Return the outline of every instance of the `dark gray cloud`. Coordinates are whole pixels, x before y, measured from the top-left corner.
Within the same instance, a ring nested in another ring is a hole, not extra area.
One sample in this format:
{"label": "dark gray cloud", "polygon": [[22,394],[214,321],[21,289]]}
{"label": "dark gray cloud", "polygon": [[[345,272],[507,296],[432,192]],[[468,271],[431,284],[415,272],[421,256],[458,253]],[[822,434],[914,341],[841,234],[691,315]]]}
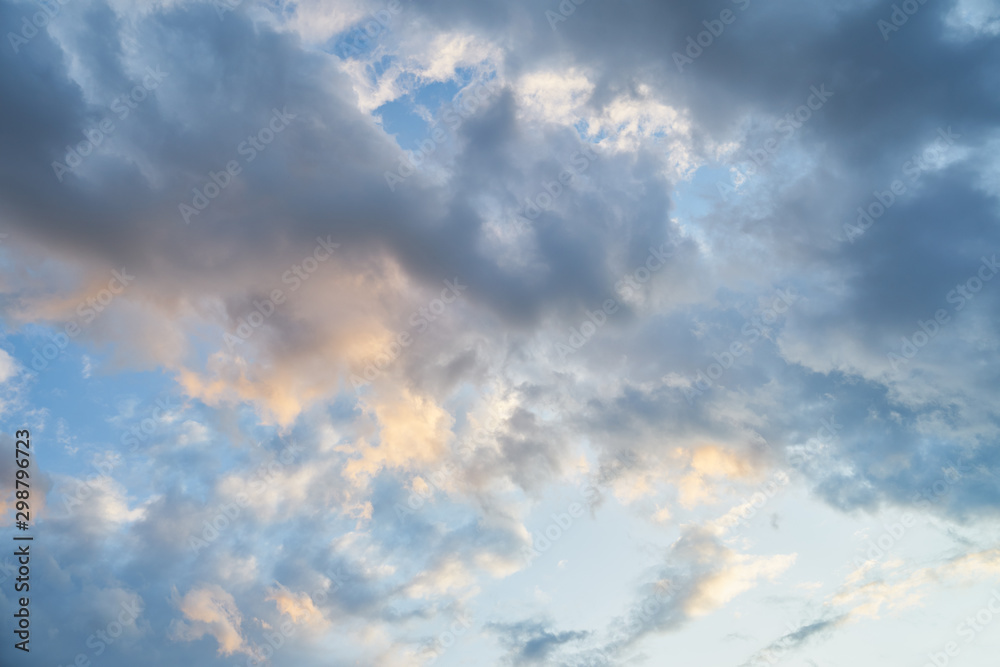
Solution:
{"label": "dark gray cloud", "polygon": [[[572,472],[585,447],[596,463],[587,474],[608,494],[649,474],[654,495],[676,496],[675,450],[712,442],[754,470],[796,459],[795,474],[823,501],[843,512],[907,505],[962,523],[997,514],[997,321],[1000,283],[987,283],[971,298],[953,296],[997,250],[998,36],[987,31],[958,34],[950,25],[956,3],[928,3],[886,41],[876,25],[892,9],[873,2],[809,3],[584,2],[554,28],[546,16],[558,3],[434,1],[408,4],[369,54],[405,71],[396,79],[365,77],[292,27],[296,15],[321,24],[308,5],[243,4],[222,19],[205,1],[152,4],[72,0],[59,21],[15,49],[6,37],[0,55],[0,223],[16,251],[0,289],[4,321],[13,332],[38,323],[60,324],[89,287],[124,265],[140,276],[113,312],[81,335],[95,350],[109,343],[119,368],[164,369],[198,405],[193,416],[211,434],[193,446],[190,428],[171,422],[78,514],[47,518],[56,539],[40,568],[42,596],[83,601],[71,609],[39,609],[39,618],[63,634],[39,654],[63,663],[136,594],[148,609],[106,655],[107,664],[207,664],[216,648],[208,637],[145,648],[179,617],[172,597],[222,579],[242,611],[246,644],[261,643],[266,623],[281,617],[267,597],[272,578],[295,594],[327,589],[330,569],[347,577],[319,607],[333,619],[360,618],[426,639],[411,623],[461,611],[471,578],[507,576],[524,541],[522,498],[535,501]],[[403,100],[429,82],[432,58],[440,58],[449,79],[491,78],[499,91],[443,141],[433,161],[390,192],[384,178],[413,144],[393,139],[365,107],[375,92]],[[247,403],[306,443],[302,458],[280,472],[298,500],[261,500],[200,559],[188,554],[183,540],[262,463],[267,453],[241,447],[255,438],[241,423]],[[627,612],[621,636],[601,644],[616,661],[648,634],[678,631],[727,565],[698,560],[703,550],[745,565],[715,534],[690,528],[671,549],[661,573],[673,586],[652,612]],[[493,623],[509,661],[542,663],[596,635],[533,621]],[[555,202],[517,234],[510,222],[578,153],[590,149],[597,155]],[[340,242],[340,254],[293,295],[281,276],[313,251],[318,236]],[[278,285],[290,296],[238,351],[222,340]],[[413,332],[413,344],[361,392],[347,381],[402,331]],[[455,454],[475,429],[469,417],[488,397],[508,401],[502,422],[462,460]],[[442,411],[433,446],[393,448],[389,421],[408,437],[424,425],[398,416],[409,400],[418,416]],[[418,334],[409,318],[455,277],[469,287],[463,298]],[[681,72],[673,57],[725,7],[737,18]],[[188,225],[179,211],[232,159],[243,169]],[[61,181],[52,165],[109,117],[115,130]],[[459,462],[426,507],[401,519],[396,510],[448,458]],[[717,186],[771,139],[781,142],[758,173],[724,201]],[[628,295],[617,286],[661,246],[673,249],[667,265]],[[251,162],[239,147],[277,112],[291,121]],[[853,239],[844,231],[898,180],[905,188],[869,228]],[[608,298],[619,307],[577,351],[557,352]],[[890,358],[943,308],[950,320],[896,369]],[[779,124],[821,85],[834,94],[792,133]],[[748,352],[692,399],[691,388],[736,341]],[[113,102],[141,85],[152,69],[163,79],[122,119]],[[0,34],[19,33],[31,3],[0,4]],[[751,324],[788,287],[800,297],[772,324]],[[836,619],[803,627],[785,638],[795,646],[836,627]],[[447,61],[459,48],[434,40],[458,34],[485,54]],[[293,506],[302,513],[278,529],[268,513]],[[288,539],[295,554],[254,547]],[[841,425],[830,439],[816,434],[831,417]],[[943,131],[955,141],[926,157]],[[344,473],[359,461],[372,464],[363,475]],[[377,660],[400,660],[392,644]]]}

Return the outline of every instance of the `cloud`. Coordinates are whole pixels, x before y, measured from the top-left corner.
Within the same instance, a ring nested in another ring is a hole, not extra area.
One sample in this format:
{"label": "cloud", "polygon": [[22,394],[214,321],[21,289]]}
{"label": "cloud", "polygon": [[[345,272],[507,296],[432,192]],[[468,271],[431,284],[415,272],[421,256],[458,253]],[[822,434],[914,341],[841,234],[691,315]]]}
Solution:
{"label": "cloud", "polygon": [[0,383],[5,383],[17,374],[18,370],[18,363],[4,350],[0,350]]}
{"label": "cloud", "polygon": [[218,655],[227,656],[237,653],[250,653],[246,638],[242,634],[242,616],[232,595],[217,585],[210,584],[191,589],[182,597],[174,591],[173,602],[186,619],[174,621],[171,625],[170,632],[172,638],[177,641],[194,641],[206,635],[214,637],[218,644]]}
{"label": "cloud", "polygon": [[[237,3],[220,18],[216,3],[74,0],[26,43],[0,49],[0,225],[0,298],[6,331],[0,358],[0,412],[74,438],[46,472],[31,469],[52,553],[44,565],[44,594],[75,602],[45,618],[66,637],[38,650],[54,664],[108,620],[79,614],[91,589],[142,590],[151,629],[172,627],[169,643],[153,632],[132,637],[150,661],[196,665],[254,651],[259,629],[290,618],[344,652],[316,658],[311,642],[283,648],[291,663],[409,664],[440,631],[435,621],[538,572],[517,560],[532,520],[565,484],[586,479],[599,489],[590,511],[637,518],[661,551],[656,568],[603,631],[572,628],[556,594],[545,618],[514,611],[491,626],[510,660],[543,662],[599,650],[620,661],[655,633],[675,633],[759,586],[780,586],[796,555],[744,544],[722,530],[731,493],[783,474],[843,516],[893,505],[972,526],[997,516],[997,283],[978,276],[999,243],[996,74],[1000,51],[994,7],[975,0],[926,5],[887,41],[876,27],[889,10],[873,3],[752,3],[682,72],[673,57],[711,18],[699,2],[582,3],[554,31],[541,5],[520,1]],[[852,623],[913,608],[934,577],[991,576],[991,553],[966,553],[947,568],[855,571],[817,618],[781,638],[796,647]],[[146,382],[185,396],[167,417],[103,420],[103,412]],[[91,473],[95,461],[115,461],[114,472],[88,486],[89,500],[69,514],[57,511],[63,495]],[[188,544],[233,502],[240,513],[197,555]],[[33,4],[0,5],[2,35],[20,34]],[[135,273],[135,283],[102,304],[113,270]],[[800,295],[785,313],[770,317],[777,289]],[[108,665],[134,663],[124,642],[108,648]],[[439,311],[445,280],[468,287]],[[272,461],[287,442],[302,446],[294,461]],[[923,337],[927,342],[895,367],[891,357]],[[646,260],[662,247],[671,254],[654,272]],[[808,104],[818,86],[833,93],[818,109]],[[873,220],[856,239],[844,230],[866,216]],[[166,73],[154,90],[143,84],[150,69]],[[455,111],[488,81],[490,95]],[[386,175],[413,171],[391,190]],[[138,427],[135,452],[120,445]]]}
{"label": "cloud", "polygon": [[511,624],[497,623],[489,625],[487,629],[497,635],[500,643],[507,651],[505,658],[506,664],[533,664],[546,663],[554,651],[567,644],[587,638],[590,633],[569,631],[555,632],[549,629],[549,624],[538,621],[523,621]]}
{"label": "cloud", "polygon": [[838,590],[824,599],[819,609],[813,612],[815,620],[807,622],[756,652],[743,665],[750,665],[800,648],[815,637],[828,639],[838,630],[867,619],[879,619],[884,614],[898,615],[908,609],[922,606],[926,596],[942,588],[967,587],[1000,576],[997,549],[989,549],[942,560],[934,565],[907,569],[903,560],[895,559],[882,562],[871,560],[861,564],[844,579]]}
{"label": "cloud", "polygon": [[577,658],[603,661],[598,664],[614,664],[614,660],[621,660],[644,638],[651,635],[678,631],[694,618],[708,614],[722,607],[739,595],[757,586],[764,580],[773,582],[796,562],[796,554],[757,556],[739,553],[721,542],[716,531],[698,526],[685,526],[679,539],[671,545],[654,577],[644,584],[624,615],[615,617],[606,630],[599,645],[578,649]]}
{"label": "cloud", "polygon": [[293,623],[300,624],[310,627],[317,631],[321,631],[329,625],[322,612],[317,608],[308,594],[304,593],[295,594],[280,585],[273,588],[266,599],[273,601],[281,613],[290,617]]}

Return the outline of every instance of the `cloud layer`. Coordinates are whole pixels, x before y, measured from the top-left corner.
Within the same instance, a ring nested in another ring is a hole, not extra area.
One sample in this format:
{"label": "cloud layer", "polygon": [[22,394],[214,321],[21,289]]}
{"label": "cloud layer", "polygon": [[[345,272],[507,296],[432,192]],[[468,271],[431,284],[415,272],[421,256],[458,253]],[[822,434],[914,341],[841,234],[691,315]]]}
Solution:
{"label": "cloud layer", "polygon": [[[68,665],[79,656],[108,665],[245,664],[661,664],[667,641],[719,644],[736,665],[854,635],[882,614],[915,613],[923,596],[966,586],[969,570],[993,577],[998,491],[998,190],[1000,11],[995,2],[889,3],[632,2],[229,2],[76,0],[0,5],[0,226],[0,292],[5,330],[0,357],[0,413],[10,434],[27,424],[43,446],[31,464],[33,504],[46,553],[35,560],[34,661]],[[608,580],[576,602],[557,576],[601,561]],[[896,512],[917,517],[887,549],[861,525]],[[796,621],[730,632],[726,620],[743,605]],[[794,543],[780,525],[810,511],[829,532]],[[834,531],[865,535],[885,556],[841,554]],[[15,463],[0,461],[0,487],[12,493]],[[821,595],[802,594],[828,563]]]}

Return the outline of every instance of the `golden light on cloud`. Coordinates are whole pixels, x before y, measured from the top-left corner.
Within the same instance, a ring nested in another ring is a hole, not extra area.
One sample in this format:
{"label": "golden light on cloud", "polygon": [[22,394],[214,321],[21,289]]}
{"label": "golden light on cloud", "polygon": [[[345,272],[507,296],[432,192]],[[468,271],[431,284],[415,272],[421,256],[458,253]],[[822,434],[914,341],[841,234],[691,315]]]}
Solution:
{"label": "golden light on cloud", "polygon": [[688,509],[704,504],[711,504],[717,500],[719,485],[730,485],[731,481],[741,481],[754,478],[760,473],[750,460],[736,452],[724,448],[718,445],[711,444],[697,446],[690,451],[690,472],[682,477],[678,483],[679,503]]}
{"label": "golden light on cloud", "polygon": [[448,444],[452,436],[451,428],[455,419],[428,396],[420,395],[408,389],[391,387],[386,391],[376,394],[366,401],[366,409],[376,420],[379,431],[377,445],[360,442],[355,450],[359,457],[351,459],[345,467],[345,476],[355,484],[361,484],[384,468],[405,469],[433,464],[440,461],[446,452]]}
{"label": "golden light on cloud", "polygon": [[210,584],[194,588],[180,598],[175,588],[171,599],[187,621],[175,620],[171,626],[171,635],[178,641],[194,641],[206,635],[212,636],[216,641],[218,646],[217,651],[220,656],[227,656],[238,652],[249,653],[249,647],[242,633],[242,616],[232,595],[216,584]]}
{"label": "golden light on cloud", "polygon": [[329,624],[320,610],[316,607],[308,593],[293,593],[280,584],[269,591],[266,599],[274,602],[279,612],[290,617],[293,623],[309,626],[316,630],[320,630]]}
{"label": "golden light on cloud", "polygon": [[[881,654],[860,650],[877,619],[900,664],[922,664],[912,637],[955,632],[949,615],[980,604],[981,583],[1000,580],[996,543],[1000,348],[999,130],[994,70],[1000,46],[997,0],[954,0],[974,21],[922,0],[816,3],[536,0],[13,0],[1,4],[0,111],[0,440],[12,447],[0,462],[0,522],[32,549],[30,564],[0,554],[0,586],[31,576],[22,606],[38,664],[213,667],[221,662],[282,667],[670,663],[678,654],[699,665],[750,665],[781,644],[789,664],[838,655],[873,666]],[[983,633],[961,658],[968,666],[1000,652],[1000,636]],[[0,665],[21,664],[28,640],[0,647]],[[126,623],[116,605],[149,602]],[[735,616],[753,621],[741,637],[728,627]]]}
{"label": "golden light on cloud", "polygon": [[685,604],[685,611],[692,616],[704,615],[719,608],[740,594],[754,587],[760,579],[773,580],[790,568],[796,561],[796,554],[754,557],[749,555],[724,552],[724,565],[699,582],[696,591]]}

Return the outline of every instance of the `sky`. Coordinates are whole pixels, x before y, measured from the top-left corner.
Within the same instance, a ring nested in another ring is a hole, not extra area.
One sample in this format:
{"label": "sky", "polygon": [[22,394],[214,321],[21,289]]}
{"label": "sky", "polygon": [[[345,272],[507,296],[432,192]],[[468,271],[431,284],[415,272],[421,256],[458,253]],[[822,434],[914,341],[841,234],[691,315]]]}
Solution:
{"label": "sky", "polygon": [[0,0],[0,554],[0,665],[61,667],[616,666],[972,667],[992,663],[1000,648],[1000,181],[1000,6],[996,0],[717,0],[712,2],[621,0]]}

